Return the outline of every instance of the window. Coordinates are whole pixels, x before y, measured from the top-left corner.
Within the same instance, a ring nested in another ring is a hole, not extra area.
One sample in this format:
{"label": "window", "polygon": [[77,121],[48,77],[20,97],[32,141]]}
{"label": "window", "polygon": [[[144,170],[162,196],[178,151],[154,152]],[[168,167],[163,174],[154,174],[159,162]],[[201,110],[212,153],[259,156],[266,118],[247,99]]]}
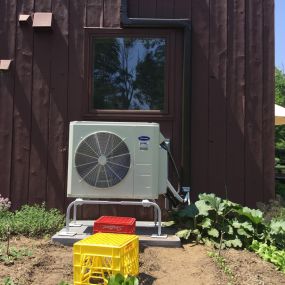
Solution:
{"label": "window", "polygon": [[103,32],[98,30],[94,32],[89,32],[88,50],[88,100],[89,112],[103,113],[111,111],[138,112],[142,113],[146,112],[163,113],[167,112],[168,77],[167,72],[168,58],[168,36],[166,32],[162,33],[152,33],[149,31],[135,31],[129,32],[125,30]]}

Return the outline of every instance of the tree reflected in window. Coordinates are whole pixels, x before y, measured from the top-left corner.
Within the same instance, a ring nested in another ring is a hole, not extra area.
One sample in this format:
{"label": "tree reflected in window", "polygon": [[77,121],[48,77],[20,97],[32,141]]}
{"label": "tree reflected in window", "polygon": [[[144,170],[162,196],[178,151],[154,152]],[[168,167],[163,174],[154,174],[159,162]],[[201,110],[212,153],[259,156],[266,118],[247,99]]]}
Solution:
{"label": "tree reflected in window", "polygon": [[164,105],[165,66],[166,50],[166,40],[163,38],[143,38],[121,37],[98,37],[92,36],[92,51],[93,55],[92,66],[92,104],[94,109],[141,110],[164,110]]}

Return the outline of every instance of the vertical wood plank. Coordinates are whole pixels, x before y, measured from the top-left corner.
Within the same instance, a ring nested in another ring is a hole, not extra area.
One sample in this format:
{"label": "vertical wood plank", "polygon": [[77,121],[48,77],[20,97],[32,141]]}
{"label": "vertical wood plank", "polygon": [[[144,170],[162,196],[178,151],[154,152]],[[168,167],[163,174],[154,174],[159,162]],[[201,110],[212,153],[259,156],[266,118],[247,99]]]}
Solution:
{"label": "vertical wood plank", "polygon": [[263,130],[262,139],[263,143],[262,147],[263,159],[263,198],[265,202],[275,197],[274,178],[275,175],[274,170],[274,64],[274,0],[264,0],[263,3],[263,71],[263,111],[262,132]]}
{"label": "vertical wood plank", "polygon": [[208,94],[209,90],[208,82],[209,70],[208,62],[209,58],[209,0],[193,0],[192,5],[191,15],[192,21],[192,78],[191,82],[192,86],[191,111],[191,163],[191,184],[192,188],[191,193],[192,199],[196,199],[199,193],[207,192],[211,192],[208,181],[208,144],[209,122],[208,112],[209,102]]}
{"label": "vertical wood plank", "polygon": [[228,1],[228,25],[228,48],[227,93],[227,123],[226,170],[226,181],[229,199],[236,202],[241,203],[245,203],[244,190],[244,180],[245,176],[244,161],[244,119],[245,113],[244,106],[245,84],[245,1],[243,0]]}
{"label": "vertical wood plank", "polygon": [[155,18],[156,14],[156,12],[157,0],[139,0],[139,17],[144,18]]}
{"label": "vertical wood plank", "polygon": [[[68,120],[67,133],[69,128],[69,121],[81,120],[82,96],[84,96],[83,80],[84,76],[84,32],[83,28],[86,22],[85,16],[86,8],[86,1],[69,1],[69,26],[68,57],[69,68],[68,77]],[[66,198],[66,206],[74,199]],[[82,212],[81,210],[79,214]]]}
{"label": "vertical wood plank", "polygon": [[263,171],[262,164],[262,108],[263,86],[263,52],[262,29],[263,22],[262,11],[262,0],[247,0],[246,3],[246,52],[246,93],[245,110],[246,114],[245,119],[245,168],[246,172],[245,183],[245,200],[247,205],[254,207],[257,201],[262,201],[263,199],[262,175]]}
{"label": "vertical wood plank", "polygon": [[104,27],[120,27],[120,7],[121,1],[119,0],[104,0]]}
{"label": "vertical wood plank", "polygon": [[86,26],[91,27],[103,27],[103,0],[87,0],[86,7]]}
{"label": "vertical wood plank", "polygon": [[[5,197],[10,197],[10,185],[12,161],[11,162],[12,144],[13,120],[14,88],[15,61],[13,61],[9,70],[0,72],[0,158],[0,177],[1,187],[0,194]],[[13,0],[5,0],[0,2],[0,59],[11,59],[15,60],[15,49],[16,25],[16,17],[17,1]]]}
{"label": "vertical wood plank", "polygon": [[84,67],[84,32],[83,28],[85,24],[85,1],[69,1],[69,39],[68,52],[69,70],[68,101],[68,121],[80,120],[81,118],[82,96],[84,91],[83,87]]}
{"label": "vertical wood plank", "polygon": [[177,18],[191,18],[191,5],[192,1],[186,0],[181,0],[177,1],[174,1],[174,17]]}
{"label": "vertical wood plank", "polygon": [[128,16],[131,18],[135,18],[139,17],[139,0],[131,0],[133,1],[128,1]]}
{"label": "vertical wood plank", "polygon": [[[32,101],[32,111],[31,134],[30,170],[29,179],[29,203],[40,203],[46,201],[47,181],[47,170],[48,148],[49,124],[50,87],[50,80],[51,72],[50,68],[51,60],[51,50],[52,32],[35,31],[34,36],[33,72]],[[51,12],[51,0],[44,0],[46,1],[35,2],[35,11],[42,12]]]}
{"label": "vertical wood plank", "polygon": [[[28,202],[29,180],[30,152],[31,113],[31,105],[33,52],[33,30],[31,25],[20,25],[18,22],[17,27],[17,39],[16,62],[15,90],[14,107],[13,148],[13,154],[12,158],[13,164],[12,168],[11,191],[11,200],[14,207],[18,208],[19,206]],[[34,0],[22,0],[18,2],[18,8],[17,19],[20,13],[30,14],[33,13],[34,5]]]}
{"label": "vertical wood plank", "polygon": [[210,36],[209,79],[209,142],[208,146],[209,150],[209,184],[211,187],[211,191],[222,197],[226,197],[225,188],[225,168],[226,130],[226,77],[227,71],[226,67],[227,53],[227,0],[212,0],[210,6]]}
{"label": "vertical wood plank", "polygon": [[67,145],[67,95],[68,61],[68,0],[59,0],[57,1],[53,1],[52,9],[54,20],[51,53],[51,70],[50,91],[49,114],[49,130],[48,153],[47,178],[47,195],[46,199],[48,207],[55,207],[64,211],[64,204],[66,193],[65,189],[66,183],[66,167],[67,157],[66,153]]}
{"label": "vertical wood plank", "polygon": [[156,15],[157,18],[170,18],[168,19],[174,18],[174,0],[157,0]]}

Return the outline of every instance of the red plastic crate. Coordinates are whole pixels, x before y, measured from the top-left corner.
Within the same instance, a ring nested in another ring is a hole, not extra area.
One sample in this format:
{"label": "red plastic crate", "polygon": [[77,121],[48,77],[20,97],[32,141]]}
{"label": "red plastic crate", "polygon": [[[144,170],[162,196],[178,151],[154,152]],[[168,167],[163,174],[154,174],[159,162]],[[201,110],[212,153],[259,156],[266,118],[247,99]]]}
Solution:
{"label": "red plastic crate", "polygon": [[94,222],[93,233],[99,233],[97,232],[108,233],[116,233],[131,234],[135,234],[136,220],[135,218],[127,217],[107,216],[102,216]]}

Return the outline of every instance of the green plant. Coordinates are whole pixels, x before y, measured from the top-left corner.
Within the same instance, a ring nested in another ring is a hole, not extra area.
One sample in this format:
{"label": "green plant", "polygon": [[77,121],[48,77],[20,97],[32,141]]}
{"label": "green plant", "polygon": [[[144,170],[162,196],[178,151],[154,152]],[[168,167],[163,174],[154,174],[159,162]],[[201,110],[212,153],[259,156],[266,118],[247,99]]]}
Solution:
{"label": "green plant", "polygon": [[121,274],[119,273],[115,275],[110,277],[108,281],[108,285],[139,285],[139,282],[137,278],[133,276],[130,277],[130,276],[125,277]]}
{"label": "green plant", "polygon": [[207,242],[209,241],[217,247],[223,248],[226,247],[238,247],[240,248],[249,246],[252,242],[253,239],[260,240],[265,239],[266,226],[263,222],[263,213],[259,210],[254,210],[215,196],[214,194],[199,194],[199,200],[183,209],[173,213],[174,221],[179,230],[178,229],[177,235],[181,238],[188,240],[196,240],[196,242]]}
{"label": "green plant", "polygon": [[285,273],[285,250],[280,250],[276,247],[272,245],[267,245],[266,243],[262,243],[258,241],[254,240],[251,245],[250,248],[252,250],[265,260],[270,262],[277,266],[281,271]]}
{"label": "green plant", "polygon": [[21,234],[34,237],[54,234],[54,233],[64,226],[64,217],[57,209],[53,209],[47,210],[44,204],[41,205],[37,205],[31,206],[27,205],[23,206],[20,210],[15,212],[13,223],[13,233],[17,234]]}
{"label": "green plant", "polygon": [[15,247],[7,248],[9,247],[2,245],[4,244],[0,244],[0,262],[4,262],[4,264],[9,265],[14,263],[14,261],[21,259],[26,256],[31,256],[32,254],[31,250],[27,248],[22,248],[20,249]]}
{"label": "green plant", "polygon": [[212,258],[219,268],[225,273],[229,280],[229,281],[228,285],[234,284],[235,282],[235,277],[229,266],[226,263],[226,262],[225,258],[220,255],[219,253],[213,252],[208,252],[208,256]]}
{"label": "green plant", "polygon": [[285,220],[280,220],[274,219],[276,220],[272,220],[269,226],[269,230],[265,241],[266,241],[271,245],[275,246],[280,249],[284,249],[285,247]]}
{"label": "green plant", "polygon": [[57,284],[60,285],[69,285],[71,284],[65,281],[61,281]]}
{"label": "green plant", "polygon": [[11,277],[5,277],[3,280],[3,285],[16,285],[12,279]]}
{"label": "green plant", "polygon": [[53,209],[47,210],[44,204],[40,205],[35,205],[31,206],[27,205],[24,206],[19,210],[14,213],[8,211],[4,212],[0,212],[0,239],[7,239],[7,227],[11,228],[10,229],[11,235],[15,235],[19,234],[31,237],[42,237],[48,235],[52,235],[64,226],[64,216],[57,209]]}
{"label": "green plant", "polygon": [[7,239],[7,229],[10,228],[11,228],[13,213],[9,211],[0,211],[0,240]]}

